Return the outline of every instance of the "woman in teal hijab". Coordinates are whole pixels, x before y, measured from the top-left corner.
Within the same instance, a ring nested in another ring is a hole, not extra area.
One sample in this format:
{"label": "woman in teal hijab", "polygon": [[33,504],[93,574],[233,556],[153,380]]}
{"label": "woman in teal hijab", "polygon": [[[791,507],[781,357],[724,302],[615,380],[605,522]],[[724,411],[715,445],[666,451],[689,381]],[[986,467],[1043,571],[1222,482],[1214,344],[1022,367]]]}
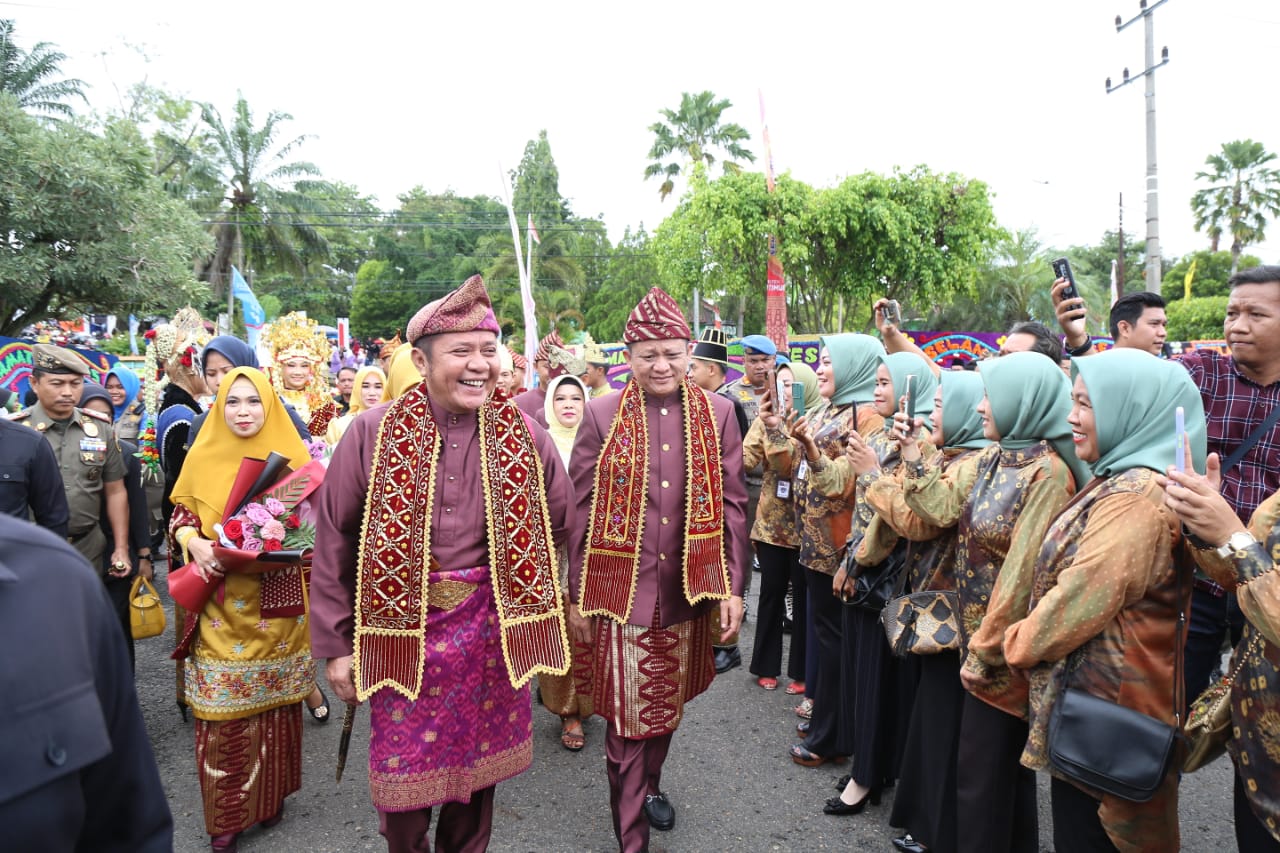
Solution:
{"label": "woman in teal hijab", "polygon": [[144,405],[139,397],[141,382],[137,374],[121,363],[117,363],[108,372],[102,381],[113,407],[113,430],[117,439],[123,439],[136,442],[145,416]]}
{"label": "woman in teal hijab", "polygon": [[822,402],[800,417],[780,418],[769,393],[759,415],[766,433],[766,463],[793,494],[799,529],[799,562],[803,567],[811,632],[806,645],[805,702],[800,710],[813,709],[806,741],[791,748],[792,760],[805,766],[816,766],[849,752],[848,721],[840,715],[841,604],[831,595],[832,577],[839,567],[853,516],[854,477],[843,451],[851,433],[868,435],[881,428],[883,421],[872,406],[876,369],[885,350],[877,338],[859,334],[824,335],[816,375]]}
{"label": "woman in teal hijab", "polygon": [[[890,823],[907,831],[894,843],[902,849],[915,849],[912,844],[939,851],[957,850],[956,778],[960,723],[965,694],[959,678],[960,653],[957,649],[913,657],[920,671],[907,725]],[[917,517],[904,502],[902,477],[881,476],[867,490],[867,499],[876,513],[857,556],[859,563],[875,562],[895,536],[914,542],[909,580],[910,592],[936,592],[939,597],[927,606],[932,616],[936,602],[944,602],[955,612],[956,527],[938,528]],[[943,371],[934,396],[932,442],[940,451],[940,470],[944,477],[953,466],[963,465],[992,443],[983,434],[982,419],[976,410],[984,395],[983,381],[970,371]],[[905,430],[905,412],[895,416],[903,462],[921,462],[920,449],[916,440],[923,423],[922,417],[914,430]]]}
{"label": "woman in teal hijab", "polygon": [[[967,642],[961,650],[961,680],[965,689],[959,734],[955,832],[963,850],[1035,849],[1038,843],[1034,774],[1020,767],[1017,759],[1026,735],[1026,684],[1009,670],[1002,653],[1003,629],[1025,614],[1035,558],[1048,525],[1075,492],[1077,479],[1071,466],[1076,464],[1083,480],[1090,472],[1075,456],[1066,417],[1070,409],[1069,382],[1055,361],[1038,353],[1012,353],[983,363],[979,373],[985,392],[977,406],[985,437],[995,443],[945,466],[927,466],[904,446],[903,499],[917,517],[939,527],[957,528],[956,594]],[[960,414],[944,400],[943,418]]]}
{"label": "woman in teal hijab", "polygon": [[[1009,665],[1031,673],[1030,734],[1021,762],[1036,769],[1047,769],[1047,729],[1069,660],[1070,686],[1176,726],[1183,698],[1175,695],[1175,668],[1181,658],[1183,636],[1178,626],[1190,602],[1191,578],[1175,558],[1182,539],[1180,520],[1164,503],[1161,475],[1175,460],[1175,410],[1183,409],[1193,467],[1203,471],[1205,455],[1205,415],[1199,390],[1182,367],[1137,350],[1115,349],[1074,363],[1073,405],[1069,417],[1077,455],[1092,467],[1095,478],[1049,526],[1034,567],[1034,594],[1028,616],[1009,627],[1003,646]],[[1101,801],[1068,781],[1055,777],[1051,784],[1055,845],[1059,850],[1180,850],[1177,810],[1178,771],[1171,769],[1153,799],[1139,804],[1104,793]]]}
{"label": "woman in teal hijab", "polygon": [[[915,684],[916,674],[914,661],[900,662],[891,655],[876,611],[854,605],[842,606],[842,678],[839,703],[854,720],[851,743],[853,756],[850,778],[840,796],[829,799],[822,810],[829,815],[854,815],[879,798],[881,790],[893,781],[894,725],[907,711],[899,706],[899,696],[911,694],[899,688],[899,682]],[[900,462],[897,439],[891,425],[905,395],[910,393],[916,414],[929,424],[938,380],[929,362],[914,352],[878,354],[872,398],[876,413],[885,419],[885,426],[866,437],[865,443],[857,433],[850,436],[849,452],[844,461],[856,477],[855,503],[848,548],[859,551],[877,514],[866,496],[873,475],[890,476]],[[898,563],[908,550],[908,539],[888,534],[881,539],[891,552],[877,553],[860,572],[881,572],[886,558]],[[830,591],[846,601],[854,594],[852,573],[843,568],[836,574]]]}

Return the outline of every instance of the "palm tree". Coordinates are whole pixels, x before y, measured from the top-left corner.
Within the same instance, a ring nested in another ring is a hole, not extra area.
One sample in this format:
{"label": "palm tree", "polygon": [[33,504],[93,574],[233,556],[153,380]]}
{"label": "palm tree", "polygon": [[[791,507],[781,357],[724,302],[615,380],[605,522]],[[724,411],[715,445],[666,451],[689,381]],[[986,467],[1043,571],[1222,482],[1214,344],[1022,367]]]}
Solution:
{"label": "palm tree", "polygon": [[[292,120],[291,114],[271,110],[260,127],[256,125],[246,100],[239,95],[230,125],[210,104],[201,105],[202,121],[207,125],[217,157],[215,166],[228,190],[226,204],[214,221],[215,251],[201,272],[201,278],[210,282],[216,295],[229,283],[232,262],[243,270],[255,263],[301,273],[304,253],[308,262],[324,261],[329,245],[314,223],[314,216],[327,212],[324,197],[332,195],[330,184],[318,178],[320,170],[311,162],[291,160],[290,155],[308,138],[303,134],[281,144],[277,141],[283,123]],[[281,182],[296,179],[287,187]]]}
{"label": "palm tree", "polygon": [[1205,162],[1212,170],[1198,172],[1195,179],[1209,182],[1211,186],[1197,191],[1192,198],[1195,230],[1205,230],[1209,237],[1211,251],[1217,252],[1222,234],[1229,232],[1231,237],[1232,275],[1238,270],[1239,257],[1245,246],[1263,242],[1267,217],[1280,214],[1280,171],[1266,165],[1276,159],[1276,154],[1267,152],[1261,143],[1246,139],[1223,144],[1221,153],[1210,155]]}
{"label": "palm tree", "polygon": [[713,92],[705,91],[697,94],[683,93],[679,110],[664,109],[660,111],[666,120],[657,122],[648,128],[656,136],[648,156],[651,161],[645,171],[645,178],[664,177],[658,193],[664,201],[673,190],[675,178],[687,162],[703,162],[709,167],[715,163],[716,157],[712,149],[721,148],[731,159],[725,159],[722,164],[725,174],[738,174],[742,169],[737,159],[754,162],[755,155],[738,144],[749,139],[749,133],[737,123],[720,124],[722,113],[733,104],[727,99],[716,101]]}
{"label": "palm tree", "polygon": [[84,81],[76,79],[49,79],[60,72],[60,63],[67,57],[47,42],[39,42],[28,51],[24,51],[13,41],[14,21],[0,18],[0,90],[14,95],[23,109],[50,117],[72,117],[73,110],[64,100],[71,98],[78,98],[87,102],[83,92]]}

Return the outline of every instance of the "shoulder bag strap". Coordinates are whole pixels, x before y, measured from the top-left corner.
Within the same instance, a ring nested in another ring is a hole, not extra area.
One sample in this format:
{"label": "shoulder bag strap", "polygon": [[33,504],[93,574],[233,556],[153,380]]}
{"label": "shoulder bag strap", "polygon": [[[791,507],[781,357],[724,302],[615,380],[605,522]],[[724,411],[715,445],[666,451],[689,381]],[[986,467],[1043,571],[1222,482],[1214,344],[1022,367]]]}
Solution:
{"label": "shoulder bag strap", "polygon": [[1268,432],[1280,421],[1280,404],[1274,406],[1265,419],[1222,464],[1221,471],[1223,475],[1235,466],[1260,440]]}

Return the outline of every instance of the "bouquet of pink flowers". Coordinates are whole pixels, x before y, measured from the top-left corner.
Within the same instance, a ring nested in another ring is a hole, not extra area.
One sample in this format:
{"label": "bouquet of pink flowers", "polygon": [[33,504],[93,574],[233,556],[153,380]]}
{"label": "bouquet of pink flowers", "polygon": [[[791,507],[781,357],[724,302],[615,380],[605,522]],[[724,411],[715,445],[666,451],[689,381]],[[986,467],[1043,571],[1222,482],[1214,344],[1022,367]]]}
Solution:
{"label": "bouquet of pink flowers", "polygon": [[[273,452],[267,460],[245,458],[242,462],[226,504],[231,511],[214,529],[221,539],[213,548],[219,562],[229,572],[247,574],[281,573],[291,566],[307,567],[315,538],[315,528],[306,518],[306,498],[323,482],[325,470],[324,462],[312,461],[291,472],[284,457]],[[169,574],[168,585],[172,598],[189,611],[198,612],[214,594],[221,595],[221,584],[206,583],[189,564]],[[301,607],[301,598],[291,592],[287,597],[290,610]],[[273,588],[281,578],[271,577]]]}

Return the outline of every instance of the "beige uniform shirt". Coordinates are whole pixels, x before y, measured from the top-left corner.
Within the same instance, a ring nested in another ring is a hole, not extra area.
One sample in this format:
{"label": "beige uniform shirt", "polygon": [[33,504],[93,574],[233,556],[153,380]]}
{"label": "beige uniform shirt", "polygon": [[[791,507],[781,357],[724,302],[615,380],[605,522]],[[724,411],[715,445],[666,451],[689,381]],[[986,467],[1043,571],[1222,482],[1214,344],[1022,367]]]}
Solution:
{"label": "beige uniform shirt", "polygon": [[76,408],[72,417],[64,421],[55,420],[37,403],[13,419],[42,433],[52,446],[60,468],[69,508],[68,540],[98,569],[106,541],[100,526],[103,509],[104,483],[122,480],[125,475],[124,463],[110,423],[83,409]]}

